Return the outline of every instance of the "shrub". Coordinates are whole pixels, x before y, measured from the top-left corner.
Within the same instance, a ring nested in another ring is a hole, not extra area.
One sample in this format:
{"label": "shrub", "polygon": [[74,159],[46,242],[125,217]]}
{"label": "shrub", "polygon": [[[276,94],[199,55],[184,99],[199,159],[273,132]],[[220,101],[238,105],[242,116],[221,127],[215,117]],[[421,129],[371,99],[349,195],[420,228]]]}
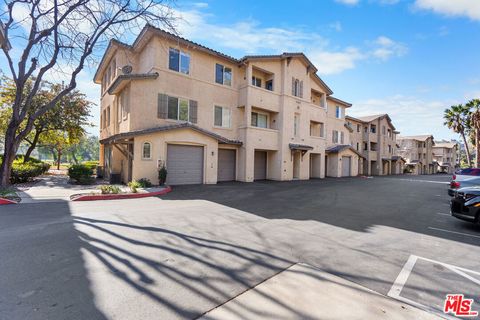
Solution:
{"label": "shrub", "polygon": [[136,181],[139,183],[139,184],[141,188],[147,188],[152,186],[152,185],[151,181],[147,178],[142,178]]}
{"label": "shrub", "polygon": [[100,188],[102,194],[116,194],[121,193],[121,191],[119,187],[114,185],[102,185],[98,188]]}
{"label": "shrub", "polygon": [[99,161],[86,161],[82,162],[82,165],[86,166],[92,169],[93,170],[97,168],[98,165],[99,167]]}
{"label": "shrub", "polygon": [[164,165],[159,169],[158,173],[159,185],[164,185],[166,181],[167,175],[168,173],[166,168]]}
{"label": "shrub", "polygon": [[15,184],[18,183],[24,183],[32,180],[33,178],[38,176],[45,172],[45,168],[42,164],[24,163],[14,163],[12,167],[11,176],[11,183]]}
{"label": "shrub", "polygon": [[128,185],[130,188],[132,192],[132,193],[136,193],[138,192],[138,188],[142,187],[141,186],[139,182],[134,180],[134,181],[129,182]]}
{"label": "shrub", "polygon": [[77,183],[82,184],[89,184],[93,182],[94,178],[92,177],[93,173],[93,169],[89,167],[82,164],[77,164],[79,165],[71,165],[68,169],[68,174],[70,178],[71,179],[77,181]]}

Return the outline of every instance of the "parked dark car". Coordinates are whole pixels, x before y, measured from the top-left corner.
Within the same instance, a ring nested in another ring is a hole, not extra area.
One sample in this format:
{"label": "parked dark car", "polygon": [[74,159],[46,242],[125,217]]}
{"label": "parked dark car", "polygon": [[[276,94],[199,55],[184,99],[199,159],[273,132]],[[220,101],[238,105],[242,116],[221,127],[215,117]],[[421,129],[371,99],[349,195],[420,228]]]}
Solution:
{"label": "parked dark car", "polygon": [[480,208],[480,187],[465,187],[467,188],[462,188],[456,191],[451,201],[451,214],[456,218],[471,222],[477,223],[479,222]]}
{"label": "parked dark car", "polygon": [[454,196],[456,191],[462,188],[469,187],[480,186],[480,177],[472,176],[474,177],[469,177],[468,179],[460,180],[461,181],[455,180],[450,182],[450,185],[448,190],[448,194],[453,197]]}

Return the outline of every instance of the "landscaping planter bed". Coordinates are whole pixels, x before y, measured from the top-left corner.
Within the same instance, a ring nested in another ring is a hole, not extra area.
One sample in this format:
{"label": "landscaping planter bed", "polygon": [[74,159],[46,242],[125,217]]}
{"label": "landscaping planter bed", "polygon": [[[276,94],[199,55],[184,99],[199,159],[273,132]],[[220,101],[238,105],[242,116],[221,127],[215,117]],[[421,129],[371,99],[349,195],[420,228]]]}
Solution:
{"label": "landscaping planter bed", "polygon": [[127,193],[109,194],[93,193],[75,194],[70,197],[71,201],[87,201],[108,200],[129,199],[149,197],[161,195],[165,194],[171,191],[171,187],[168,186],[159,190],[158,189],[150,191],[146,190],[142,192],[134,193]]}

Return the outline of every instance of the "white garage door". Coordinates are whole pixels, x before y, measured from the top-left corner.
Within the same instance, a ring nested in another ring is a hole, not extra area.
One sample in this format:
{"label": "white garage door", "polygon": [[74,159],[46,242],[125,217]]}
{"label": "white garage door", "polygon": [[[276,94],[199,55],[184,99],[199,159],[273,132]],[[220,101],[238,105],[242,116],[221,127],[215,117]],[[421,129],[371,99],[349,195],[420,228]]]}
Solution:
{"label": "white garage door", "polygon": [[167,150],[167,184],[172,185],[195,184],[199,184],[203,183],[203,162],[204,154],[203,147],[198,146],[176,145],[168,145]]}
{"label": "white garage door", "polygon": [[235,179],[236,150],[226,149],[218,149],[218,168],[217,181],[234,181]]}
{"label": "white garage door", "polygon": [[343,156],[342,159],[342,176],[345,177],[351,176],[351,157]]}

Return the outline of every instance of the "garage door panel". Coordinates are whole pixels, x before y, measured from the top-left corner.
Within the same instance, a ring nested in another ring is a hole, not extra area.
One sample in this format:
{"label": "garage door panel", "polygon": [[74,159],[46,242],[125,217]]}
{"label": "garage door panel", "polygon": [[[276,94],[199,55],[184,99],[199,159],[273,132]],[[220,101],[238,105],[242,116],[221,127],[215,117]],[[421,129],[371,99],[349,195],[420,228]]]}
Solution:
{"label": "garage door panel", "polygon": [[226,149],[218,149],[218,166],[217,181],[234,181],[236,177],[236,150]]}
{"label": "garage door panel", "polygon": [[199,184],[203,183],[203,168],[204,148],[200,146],[176,145],[168,145],[167,150],[167,183],[171,185],[194,184]]}

